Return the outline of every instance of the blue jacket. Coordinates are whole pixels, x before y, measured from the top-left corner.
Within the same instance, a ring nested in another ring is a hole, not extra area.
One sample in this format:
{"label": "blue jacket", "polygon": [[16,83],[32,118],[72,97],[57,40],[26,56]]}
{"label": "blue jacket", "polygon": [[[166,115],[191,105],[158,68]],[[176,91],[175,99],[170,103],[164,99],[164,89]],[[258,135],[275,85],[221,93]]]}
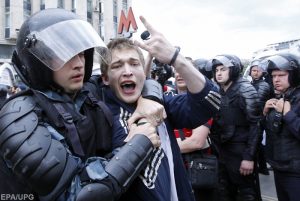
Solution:
{"label": "blue jacket", "polygon": [[[217,92],[218,90],[212,83],[211,81],[207,80],[205,88],[200,93],[194,94],[189,93],[181,95],[175,96],[170,95],[164,96],[164,104],[167,115],[165,122],[169,137],[173,156],[175,182],[179,201],[193,201],[194,197],[190,183],[181,157],[180,150],[173,131],[174,127],[179,128],[195,128],[207,122],[217,110],[219,96]],[[122,196],[120,200],[137,201],[166,201],[170,200],[170,171],[167,157],[165,155],[163,150],[156,149],[150,162],[140,176],[140,177],[135,180],[126,193]],[[134,107],[118,100],[111,90],[107,89],[105,92],[107,105],[109,106],[113,113],[114,118],[113,135],[112,143],[114,148],[122,146],[128,133],[127,126],[127,121],[135,109]]]}

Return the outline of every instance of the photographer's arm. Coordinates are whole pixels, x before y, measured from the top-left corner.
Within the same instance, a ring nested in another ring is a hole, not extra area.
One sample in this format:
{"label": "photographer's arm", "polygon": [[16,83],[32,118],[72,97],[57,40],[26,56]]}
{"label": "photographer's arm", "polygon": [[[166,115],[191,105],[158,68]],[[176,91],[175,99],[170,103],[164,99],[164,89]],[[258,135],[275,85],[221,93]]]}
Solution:
{"label": "photographer's arm", "polygon": [[210,132],[209,128],[207,126],[203,125],[202,125],[198,127],[194,129],[193,128],[192,134],[190,137],[186,137],[183,141],[181,138],[177,138],[177,141],[180,148],[181,153],[188,153],[199,150],[203,148],[206,142],[207,137]]}

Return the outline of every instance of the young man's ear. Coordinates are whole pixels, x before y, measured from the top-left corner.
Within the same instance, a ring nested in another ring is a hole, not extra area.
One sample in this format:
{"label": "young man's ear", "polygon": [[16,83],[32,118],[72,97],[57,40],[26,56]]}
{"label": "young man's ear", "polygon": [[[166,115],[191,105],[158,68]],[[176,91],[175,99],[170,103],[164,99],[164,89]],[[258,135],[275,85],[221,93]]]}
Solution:
{"label": "young man's ear", "polygon": [[109,81],[108,76],[102,75],[101,78],[102,76],[102,80],[105,85],[109,85]]}

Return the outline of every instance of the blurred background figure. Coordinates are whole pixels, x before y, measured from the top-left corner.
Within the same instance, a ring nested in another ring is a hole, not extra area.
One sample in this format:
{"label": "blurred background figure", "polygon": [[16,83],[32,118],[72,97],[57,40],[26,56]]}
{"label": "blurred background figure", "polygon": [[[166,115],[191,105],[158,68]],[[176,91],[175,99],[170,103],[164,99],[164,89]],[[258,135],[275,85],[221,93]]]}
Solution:
{"label": "blurred background figure", "polygon": [[151,78],[156,80],[163,86],[164,86],[167,80],[172,77],[173,73],[173,70],[171,66],[167,64],[164,64],[160,62],[156,59],[153,59],[153,61],[151,69]]}
{"label": "blurred background figure", "polygon": [[196,68],[205,76],[209,79],[211,80],[213,77],[212,67],[213,66],[209,65],[210,60],[205,59],[201,58],[194,60],[193,62]]}
{"label": "blurred background figure", "polygon": [[[263,67],[262,60],[253,60],[250,65],[250,69],[249,74],[250,75],[252,79],[251,83],[257,91],[259,99],[260,111],[262,112],[264,106],[266,102],[271,96],[271,89],[269,83],[267,83],[265,79],[268,74],[265,68]],[[265,134],[263,126],[262,127],[261,131],[262,131],[260,140],[258,141],[260,142],[258,146],[258,157],[257,162],[258,168],[258,172],[265,175],[269,175],[269,173],[265,156]]]}
{"label": "blurred background figure", "polygon": [[2,85],[0,85],[0,109],[4,103],[5,102],[7,98],[8,90],[6,86]]}

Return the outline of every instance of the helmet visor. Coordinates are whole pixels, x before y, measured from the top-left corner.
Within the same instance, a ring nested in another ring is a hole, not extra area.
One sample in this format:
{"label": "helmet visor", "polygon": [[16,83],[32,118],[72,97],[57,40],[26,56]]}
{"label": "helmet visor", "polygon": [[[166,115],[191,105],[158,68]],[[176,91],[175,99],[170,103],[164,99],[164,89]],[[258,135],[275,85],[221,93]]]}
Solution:
{"label": "helmet visor", "polygon": [[259,66],[260,62],[259,60],[255,60],[253,61],[252,61],[250,65],[252,66],[250,67],[255,66]]}
{"label": "helmet visor", "polygon": [[266,68],[268,61],[266,60],[255,60],[250,63],[251,70],[252,68],[253,67],[257,67],[258,69],[259,70],[263,72],[266,72]]}
{"label": "helmet visor", "polygon": [[267,68],[269,63],[269,60],[268,59],[264,59],[261,61],[260,62],[258,66],[258,67],[262,69],[263,72],[267,72]]}
{"label": "helmet visor", "polygon": [[212,60],[216,60],[223,64],[224,66],[229,68],[230,67],[234,66],[234,62],[233,64],[232,60],[229,59],[225,56],[219,55],[221,56],[217,56]]}
{"label": "helmet visor", "polygon": [[270,62],[274,62],[272,63],[276,66],[273,68],[276,68],[280,70],[292,70],[295,66],[293,65],[297,65],[293,62],[291,62],[282,56],[278,55],[276,55],[266,58],[268,60],[268,64],[267,65],[268,69],[270,69]]}
{"label": "helmet visor", "polygon": [[44,29],[39,32],[34,32],[31,37],[36,40],[29,49],[29,51],[49,68],[54,71],[61,69],[68,61],[76,55],[88,49],[98,47],[106,48],[104,43],[98,34],[88,22],[81,20],[67,20],[55,24]]}

